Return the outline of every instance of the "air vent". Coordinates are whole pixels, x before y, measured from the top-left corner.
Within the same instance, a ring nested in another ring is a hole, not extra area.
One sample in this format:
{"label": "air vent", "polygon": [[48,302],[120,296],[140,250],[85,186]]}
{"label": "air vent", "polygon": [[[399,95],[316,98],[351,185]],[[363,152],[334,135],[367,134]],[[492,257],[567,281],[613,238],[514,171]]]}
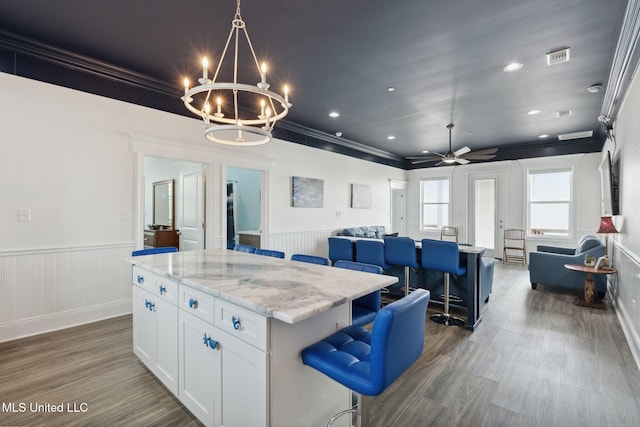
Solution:
{"label": "air vent", "polygon": [[560,141],[578,139],[592,137],[593,133],[593,131],[581,131],[583,132],[578,132],[558,135],[558,138]]}
{"label": "air vent", "polygon": [[571,116],[572,112],[571,110],[566,110],[564,111],[560,111],[556,112],[556,116],[559,117],[566,117]]}
{"label": "air vent", "polygon": [[547,65],[553,65],[570,61],[570,49],[568,48],[563,49],[547,53],[546,58],[547,56]]}

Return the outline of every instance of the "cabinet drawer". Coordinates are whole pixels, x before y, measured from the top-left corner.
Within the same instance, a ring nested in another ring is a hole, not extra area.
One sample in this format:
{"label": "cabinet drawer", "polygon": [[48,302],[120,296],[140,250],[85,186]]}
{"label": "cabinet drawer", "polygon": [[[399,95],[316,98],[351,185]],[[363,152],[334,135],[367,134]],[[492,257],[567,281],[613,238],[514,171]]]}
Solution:
{"label": "cabinet drawer", "polygon": [[174,305],[177,305],[178,289],[177,283],[167,278],[134,266],[133,269],[132,280],[134,285],[139,286],[154,295]]}
{"label": "cabinet drawer", "polygon": [[244,341],[263,351],[268,351],[268,335],[267,331],[268,321],[266,317],[220,299],[216,299],[215,304],[215,326]]}
{"label": "cabinet drawer", "polygon": [[132,269],[132,284],[140,287],[144,289],[149,290],[155,280],[155,274],[134,265]]}
{"label": "cabinet drawer", "polygon": [[192,314],[214,325],[214,297],[208,294],[184,285],[180,285],[179,290],[179,307]]}
{"label": "cabinet drawer", "polygon": [[160,297],[166,301],[176,306],[178,302],[178,284],[175,282],[165,277],[158,276],[152,291],[150,290],[151,293]]}
{"label": "cabinet drawer", "polygon": [[144,245],[147,246],[154,247],[155,245],[155,233],[151,232],[152,233],[144,232]]}

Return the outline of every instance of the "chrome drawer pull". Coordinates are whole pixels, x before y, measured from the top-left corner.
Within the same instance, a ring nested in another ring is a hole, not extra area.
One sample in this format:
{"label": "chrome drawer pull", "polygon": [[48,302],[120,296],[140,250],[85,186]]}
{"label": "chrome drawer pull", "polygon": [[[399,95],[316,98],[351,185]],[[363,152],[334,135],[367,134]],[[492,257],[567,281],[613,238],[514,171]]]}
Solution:
{"label": "chrome drawer pull", "polygon": [[196,309],[197,309],[198,303],[197,299],[191,298],[190,297],[188,304],[189,304],[189,308]]}
{"label": "chrome drawer pull", "polygon": [[138,284],[140,284],[144,283],[144,277],[140,275],[139,276],[138,274],[137,279]]}
{"label": "chrome drawer pull", "polygon": [[165,292],[166,294],[166,287],[164,285],[160,285],[159,288],[159,292],[162,296]]}

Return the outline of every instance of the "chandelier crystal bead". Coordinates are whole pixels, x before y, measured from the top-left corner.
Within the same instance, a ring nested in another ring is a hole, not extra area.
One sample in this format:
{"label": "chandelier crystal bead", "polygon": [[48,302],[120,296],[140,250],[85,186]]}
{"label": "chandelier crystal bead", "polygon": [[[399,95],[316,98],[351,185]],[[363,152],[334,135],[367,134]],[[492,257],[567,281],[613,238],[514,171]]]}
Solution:
{"label": "chandelier crystal bead", "polygon": [[[283,88],[283,96],[269,89],[270,85],[267,81],[267,63],[259,64],[249,37],[246,26],[240,14],[240,0],[237,0],[237,8],[226,44],[212,78],[209,80],[209,61],[205,56],[202,60],[202,77],[197,80],[199,85],[189,88],[189,78],[184,79],[185,92],[182,99],[186,108],[197,116],[201,117],[205,125],[204,136],[211,141],[223,144],[247,146],[265,144],[271,140],[271,133],[277,121],[285,117],[292,105],[289,101],[289,88],[286,84]],[[259,81],[255,84],[238,83],[238,55],[239,39],[243,33],[255,64]],[[232,38],[234,41],[233,82],[219,82],[217,80]],[[244,107],[239,104],[239,98],[254,99],[257,110],[254,116],[247,112],[249,102],[245,102]],[[214,110],[210,103],[215,99]],[[229,101],[228,108],[224,107]]]}

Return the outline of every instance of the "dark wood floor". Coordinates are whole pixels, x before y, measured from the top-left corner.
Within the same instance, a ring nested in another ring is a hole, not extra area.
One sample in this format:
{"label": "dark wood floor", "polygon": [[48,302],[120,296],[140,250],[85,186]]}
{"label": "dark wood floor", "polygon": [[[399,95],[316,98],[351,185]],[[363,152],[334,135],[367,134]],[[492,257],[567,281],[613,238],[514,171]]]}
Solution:
{"label": "dark wood floor", "polygon": [[[497,264],[494,289],[478,330],[473,333],[457,328],[445,327],[428,321],[424,353],[418,362],[381,396],[365,399],[366,426],[640,426],[640,376],[612,308],[605,311],[573,305],[575,294],[552,289],[531,290],[524,267]],[[199,424],[144,367],[132,353],[131,316],[125,316],[76,328],[0,344],[0,413],[0,425],[86,426],[193,425]],[[65,413],[30,412],[29,405],[37,404],[64,405]],[[9,413],[11,402],[19,412],[21,402],[27,406],[24,413]],[[87,412],[66,412],[67,405],[78,410]]]}

